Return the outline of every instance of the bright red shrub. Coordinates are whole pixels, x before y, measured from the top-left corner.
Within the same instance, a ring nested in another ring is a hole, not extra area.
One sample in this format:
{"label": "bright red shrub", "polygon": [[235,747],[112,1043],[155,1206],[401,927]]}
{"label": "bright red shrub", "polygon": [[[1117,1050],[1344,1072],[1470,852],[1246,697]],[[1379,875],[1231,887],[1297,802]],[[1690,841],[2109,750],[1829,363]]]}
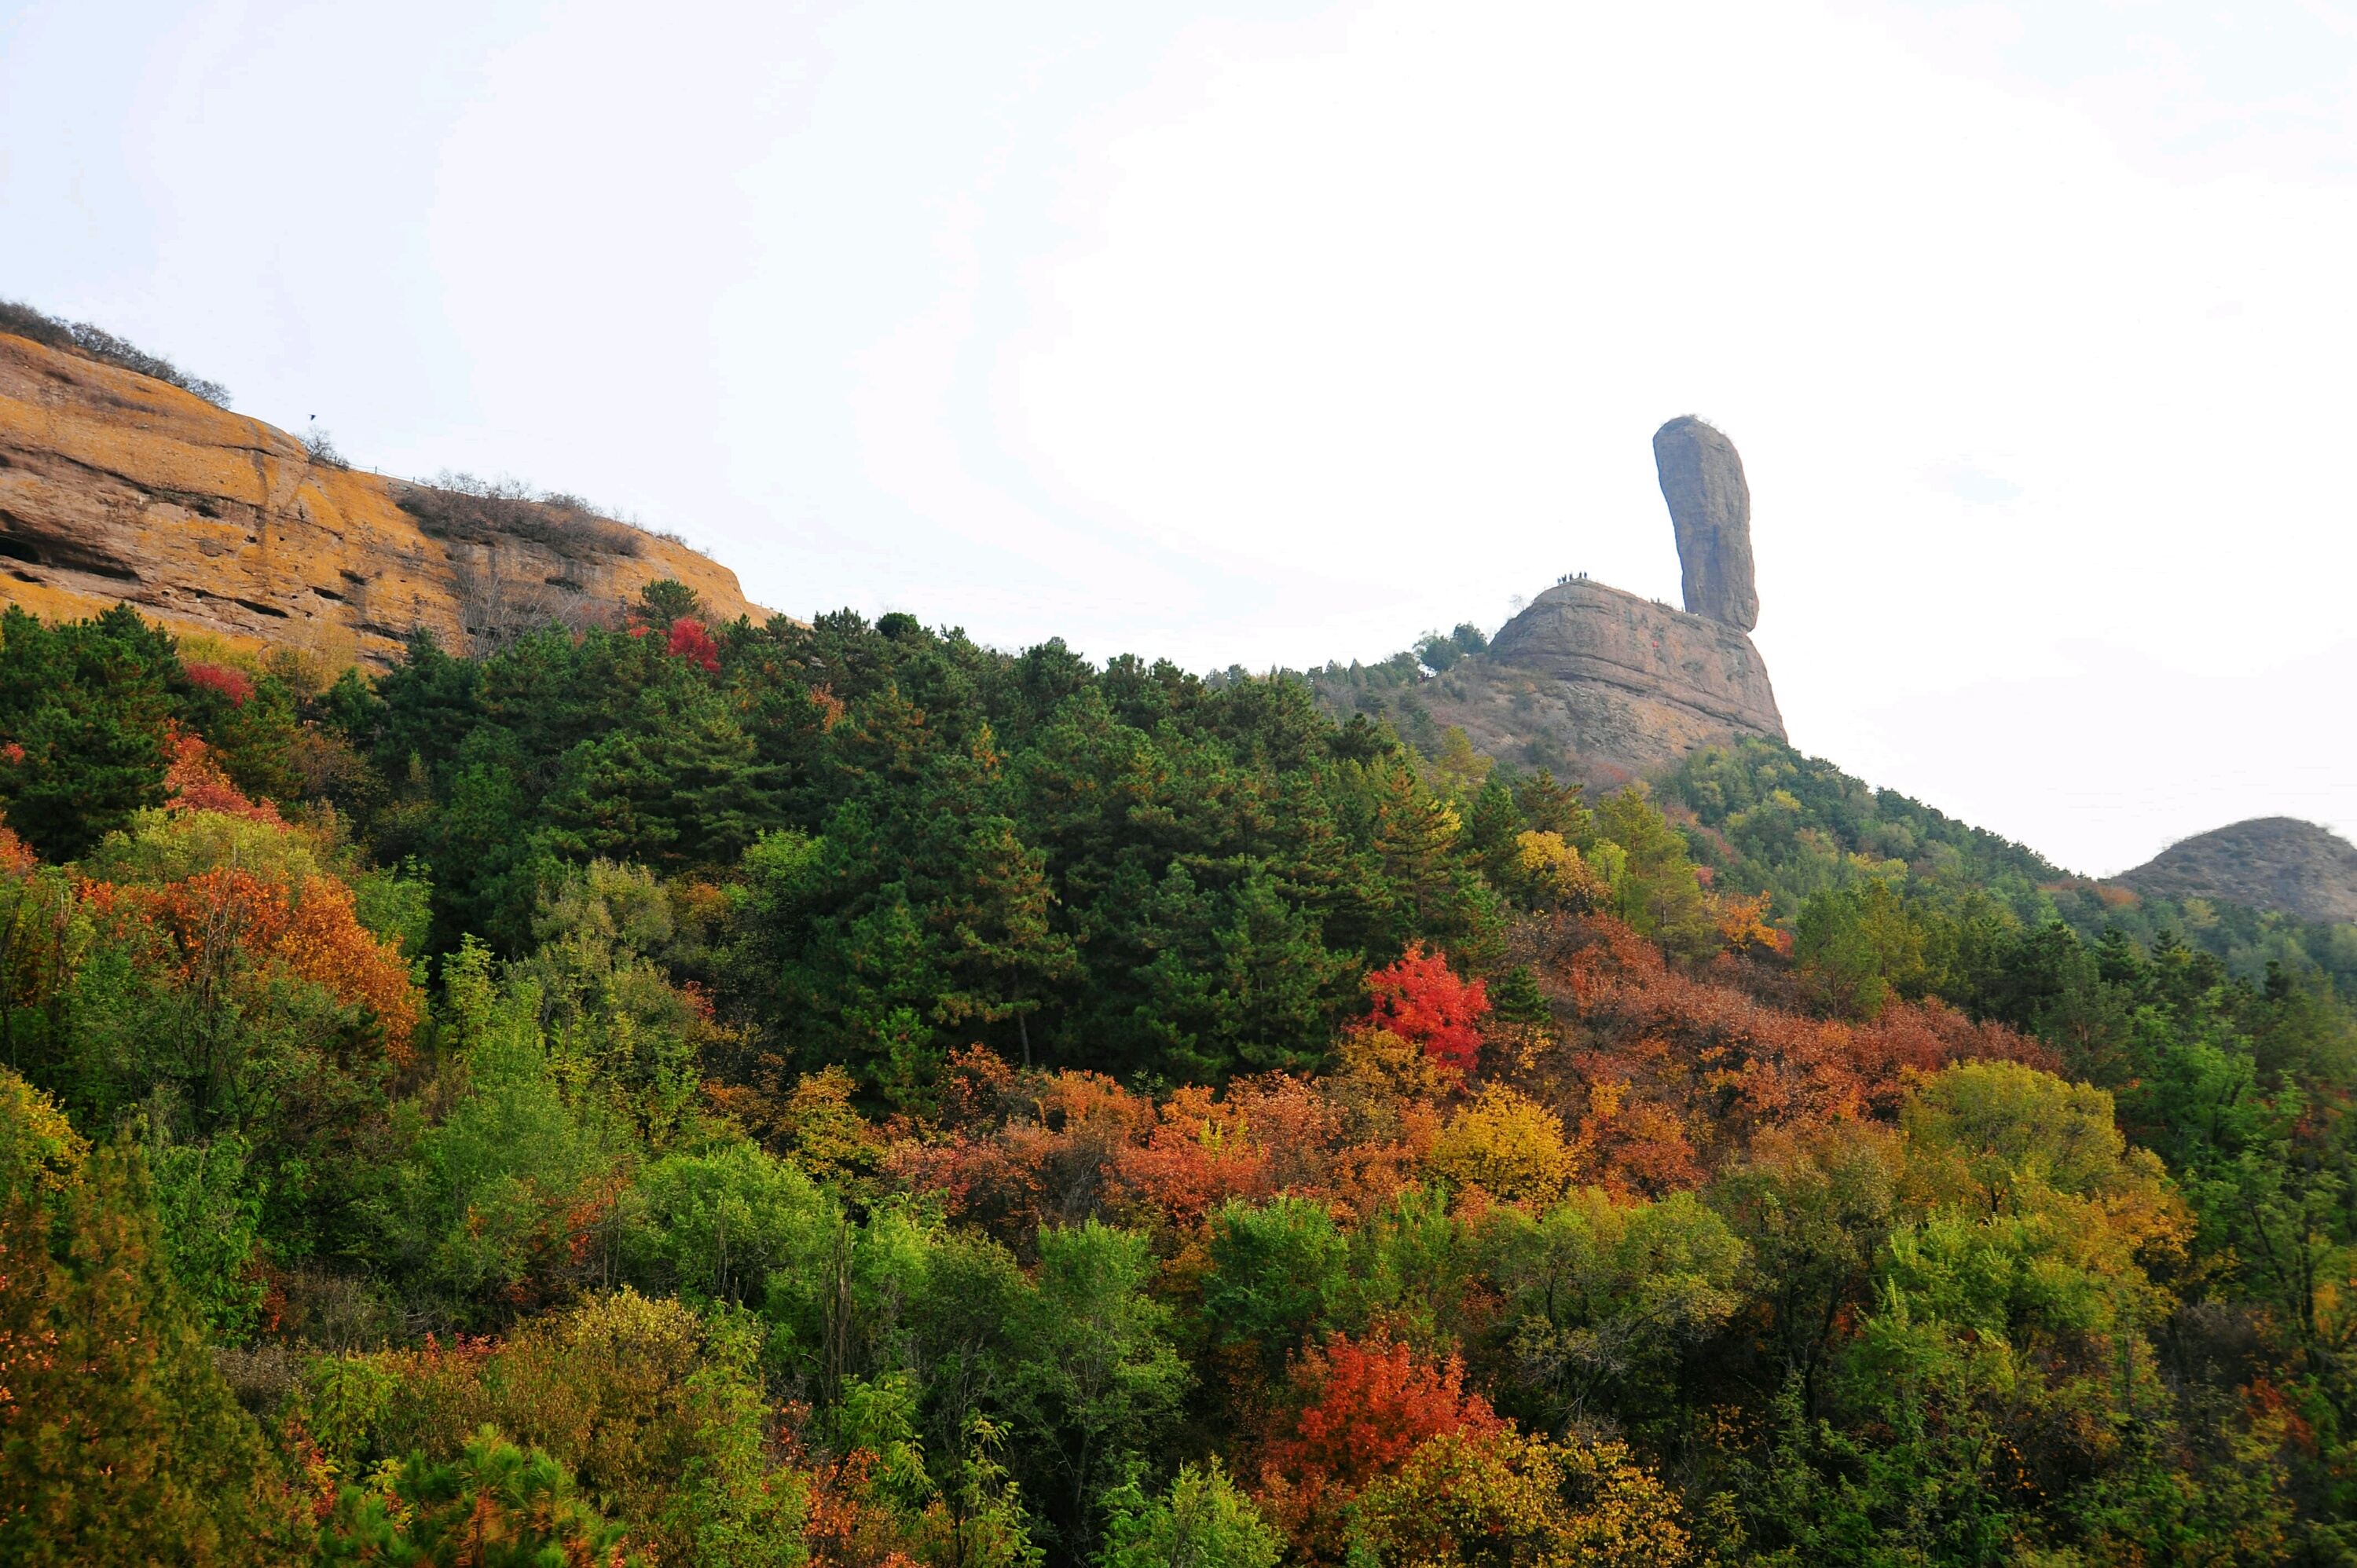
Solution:
{"label": "bright red shrub", "polygon": [[1443,956],[1412,943],[1403,957],[1390,967],[1370,972],[1366,982],[1375,1004],[1363,1022],[1421,1046],[1431,1058],[1467,1072],[1474,1069],[1480,1039],[1478,1023],[1491,1010],[1482,981],[1463,982],[1451,971]]}
{"label": "bright red shrub", "polygon": [[691,617],[681,617],[671,624],[666,650],[673,656],[684,658],[700,664],[708,671],[717,672],[719,666],[719,648],[702,622]]}
{"label": "bright red shrub", "polygon": [[184,662],[184,671],[190,682],[200,688],[214,691],[228,698],[234,705],[241,706],[253,695],[254,686],[252,678],[243,671],[234,668],[203,661]]}

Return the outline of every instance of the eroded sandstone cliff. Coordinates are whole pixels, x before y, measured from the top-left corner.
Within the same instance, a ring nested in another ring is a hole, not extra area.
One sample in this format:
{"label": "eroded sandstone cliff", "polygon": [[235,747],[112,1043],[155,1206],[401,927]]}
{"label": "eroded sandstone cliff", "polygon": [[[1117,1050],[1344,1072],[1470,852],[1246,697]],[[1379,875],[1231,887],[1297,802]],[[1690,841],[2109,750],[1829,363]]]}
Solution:
{"label": "eroded sandstone cliff", "polygon": [[208,632],[241,641],[320,645],[374,665],[391,661],[414,627],[425,626],[453,650],[475,650],[550,619],[576,623],[613,618],[650,582],[672,577],[696,590],[711,619],[770,614],[745,599],[735,573],[675,542],[572,508],[417,489],[399,481],[319,462],[290,434],[225,410],[167,382],[0,334],[0,597],[48,618],[85,617],[124,600],[177,630]]}
{"label": "eroded sandstone cliff", "polygon": [[1699,747],[1748,735],[1786,738],[1763,660],[1743,631],[1599,584],[1578,580],[1550,588],[1499,632],[1486,655],[1462,660],[1445,674],[1418,684],[1393,717],[1410,721],[1420,707],[1433,728],[1460,727],[1480,753],[1606,786],[1665,769]]}

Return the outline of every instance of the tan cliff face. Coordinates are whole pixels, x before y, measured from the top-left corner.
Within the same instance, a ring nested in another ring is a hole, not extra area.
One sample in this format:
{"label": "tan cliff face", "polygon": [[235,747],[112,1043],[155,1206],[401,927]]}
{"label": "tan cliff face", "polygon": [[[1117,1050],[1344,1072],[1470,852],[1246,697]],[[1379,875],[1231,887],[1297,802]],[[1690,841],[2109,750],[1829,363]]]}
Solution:
{"label": "tan cliff face", "polygon": [[1605,686],[1691,714],[1695,725],[1783,736],[1781,722],[1763,660],[1741,628],[1692,613],[1678,611],[1623,591],[1581,579],[1547,589],[1500,632],[1488,651],[1494,661],[1571,682]]}
{"label": "tan cliff face", "polygon": [[1551,587],[1499,632],[1486,653],[1460,660],[1446,673],[1417,684],[1412,696],[1437,728],[1461,727],[1476,751],[1607,788],[1671,768],[1698,747],[1751,735],[1783,740],[1785,734],[1764,662],[1742,629],[1584,579]]}
{"label": "tan cliff face", "polygon": [[[296,437],[161,381],[0,334],[0,598],[48,618],[82,618],[124,600],[173,630],[205,632],[239,641],[329,647],[375,667],[393,661],[413,628],[425,627],[453,651],[475,650],[552,619],[573,624],[615,619],[648,583],[671,577],[695,590],[711,621],[770,616],[745,598],[734,572],[674,542],[598,518],[523,503],[420,505],[450,498],[365,472],[317,463]],[[399,504],[406,493],[424,518]]]}

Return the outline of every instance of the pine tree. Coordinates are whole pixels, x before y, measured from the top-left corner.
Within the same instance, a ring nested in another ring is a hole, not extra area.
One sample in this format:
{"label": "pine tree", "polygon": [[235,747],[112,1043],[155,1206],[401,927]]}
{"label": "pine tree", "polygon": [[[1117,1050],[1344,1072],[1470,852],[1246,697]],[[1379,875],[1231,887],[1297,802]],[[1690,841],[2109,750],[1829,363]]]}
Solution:
{"label": "pine tree", "polygon": [[163,746],[175,688],[188,689],[170,637],[124,605],[99,617],[50,628],[14,606],[0,619],[0,800],[11,825],[44,857],[58,862],[82,854],[108,831],[123,826],[135,809],[162,803],[166,759]]}
{"label": "pine tree", "polygon": [[16,1182],[0,1222],[0,1561],[33,1568],[173,1563],[206,1565],[283,1563],[308,1552],[310,1519],[253,1421],[221,1378],[169,1273],[143,1154],[126,1140],[97,1151],[51,1213],[30,1182]]}

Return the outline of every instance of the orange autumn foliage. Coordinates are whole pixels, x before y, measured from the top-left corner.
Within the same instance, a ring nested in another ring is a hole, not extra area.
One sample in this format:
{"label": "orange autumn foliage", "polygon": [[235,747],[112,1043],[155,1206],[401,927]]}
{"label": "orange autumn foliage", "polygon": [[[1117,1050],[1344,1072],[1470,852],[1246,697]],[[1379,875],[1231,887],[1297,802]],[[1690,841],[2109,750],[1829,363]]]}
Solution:
{"label": "orange autumn foliage", "polygon": [[[320,985],[340,1004],[365,1008],[382,1026],[390,1056],[405,1064],[413,1035],[423,1015],[422,1001],[394,940],[380,939],[359,922],[353,892],[333,875],[305,875],[299,886],[232,865],[152,886],[92,879],[80,883],[76,892],[84,909],[112,939],[140,949],[145,961],[185,987],[212,987],[278,973]],[[167,740],[167,812],[213,812],[293,832],[271,802],[251,800],[221,771],[201,737],[177,733]],[[12,871],[30,868],[29,853],[21,868],[10,857],[13,835],[0,844],[0,862]]]}
{"label": "orange autumn foliage", "polygon": [[1658,949],[1616,921],[1601,917],[1559,920],[1530,954],[1534,972],[1574,1026],[1539,1069],[1544,1097],[1576,1123],[1576,1177],[1622,1194],[1655,1194],[1697,1185],[1766,1128],[1860,1117],[1894,1118],[1911,1080],[1963,1060],[2009,1059],[2052,1070],[2046,1047],[1999,1025],[1975,1023],[1943,1004],[1893,1004],[1870,1024],[1819,1019],[1775,1005],[1746,989],[1743,970],[1726,958],[1697,976],[1670,966]]}
{"label": "orange autumn foliage", "polygon": [[942,1087],[946,1136],[899,1141],[888,1159],[887,1170],[902,1187],[942,1195],[951,1212],[1021,1248],[1042,1224],[1071,1224],[1093,1217],[1145,1226],[1194,1229],[1232,1197],[1258,1203],[1283,1193],[1309,1197],[1367,1213],[1415,1179],[1442,1120],[1428,1105],[1393,1104],[1388,1118],[1370,1117],[1339,1079],[1301,1079],[1279,1073],[1233,1081],[1222,1091],[1198,1086],[1179,1089],[1160,1103],[1096,1073],[1018,1071],[978,1046],[955,1056]]}
{"label": "orange autumn foliage", "polygon": [[38,857],[13,830],[0,824],[0,874],[11,877],[22,877],[36,869],[39,864]]}
{"label": "orange autumn foliage", "polygon": [[273,969],[320,985],[340,1004],[369,1009],[383,1029],[388,1053],[405,1063],[412,1036],[422,1015],[420,1000],[394,942],[378,938],[358,923],[351,891],[330,876],[307,877],[298,900],[285,884],[234,867],[204,872],[156,888],[88,881],[80,889],[84,908],[110,936],[145,950],[146,960],[187,987],[235,983],[244,971],[266,976]]}
{"label": "orange autumn foliage", "polygon": [[420,999],[394,940],[377,937],[358,921],[353,892],[338,879],[321,876],[307,878],[286,929],[275,946],[274,954],[291,972],[325,987],[343,1004],[364,1005],[379,1019],[396,1059],[406,1060],[409,1042],[421,1017]]}
{"label": "orange autumn foliage", "polygon": [[[917,1568],[917,1561],[910,1553],[910,1532],[896,1510],[877,1499],[878,1456],[872,1449],[859,1448],[812,1469],[803,1541],[811,1563],[820,1568]],[[788,1451],[795,1460],[804,1457],[797,1447]]]}
{"label": "orange autumn foliage", "polygon": [[174,735],[167,741],[167,763],[165,779],[167,810],[205,811],[279,825],[285,824],[275,806],[267,800],[256,802],[242,793],[211,759],[209,747],[201,738],[192,735]]}
{"label": "orange autumn foliage", "polygon": [[1305,1562],[1338,1561],[1342,1553],[1341,1511],[1367,1485],[1394,1471],[1428,1440],[1442,1434],[1489,1434],[1507,1427],[1481,1395],[1463,1390],[1464,1367],[1456,1356],[1435,1363],[1380,1332],[1356,1343],[1340,1333],[1304,1351],[1293,1380],[1309,1402],[1262,1446],[1262,1507],[1291,1538]]}

